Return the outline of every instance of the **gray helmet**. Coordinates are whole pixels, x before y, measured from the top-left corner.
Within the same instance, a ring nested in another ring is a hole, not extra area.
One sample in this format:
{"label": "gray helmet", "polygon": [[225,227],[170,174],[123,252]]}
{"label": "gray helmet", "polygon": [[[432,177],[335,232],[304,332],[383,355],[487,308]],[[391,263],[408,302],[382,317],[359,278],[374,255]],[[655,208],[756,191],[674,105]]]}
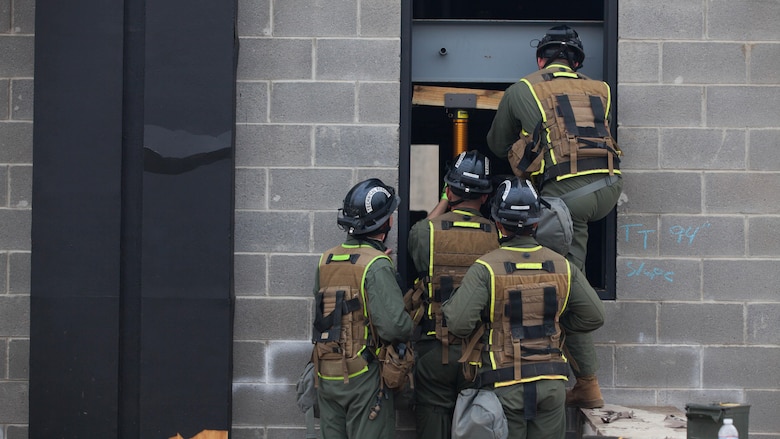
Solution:
{"label": "gray helmet", "polygon": [[395,193],[394,188],[385,184],[377,178],[371,178],[355,185],[347,194],[343,202],[343,207],[340,211],[337,220],[338,226],[351,235],[362,235],[376,231],[383,226],[398,206],[400,199]]}
{"label": "gray helmet", "polygon": [[500,184],[497,189],[492,201],[491,208],[491,216],[494,221],[501,224],[509,231],[517,231],[525,227],[538,223],[541,216],[541,205],[536,191],[529,181],[521,179],[517,177],[511,177]]}
{"label": "gray helmet", "polygon": [[465,198],[475,198],[484,194],[490,194],[492,191],[492,184],[490,178],[490,170],[489,159],[479,152],[474,150],[460,153],[457,158],[453,166],[451,166],[444,179],[448,186],[459,196]]}
{"label": "gray helmet", "polygon": [[571,67],[574,68],[574,62],[579,63],[581,67],[585,57],[583,45],[576,31],[568,26],[564,25],[560,25],[549,29],[545,36],[538,42],[536,53],[537,58],[553,60],[561,58],[568,60]]}

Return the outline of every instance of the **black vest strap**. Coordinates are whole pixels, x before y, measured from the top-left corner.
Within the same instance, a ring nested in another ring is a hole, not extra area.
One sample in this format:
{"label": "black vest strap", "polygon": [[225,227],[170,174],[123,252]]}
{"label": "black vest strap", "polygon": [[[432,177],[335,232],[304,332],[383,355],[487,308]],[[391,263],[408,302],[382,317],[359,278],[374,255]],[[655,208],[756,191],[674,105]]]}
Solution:
{"label": "black vest strap", "polygon": [[[579,159],[577,162],[577,168],[579,172],[590,170],[603,169],[609,169],[609,163],[607,157],[595,157],[597,158]],[[571,171],[571,165],[568,161],[547,167],[544,173],[544,179],[549,180],[562,175],[568,175]],[[614,156],[613,169],[619,169],[619,159]]]}
{"label": "black vest strap", "polygon": [[594,117],[594,124],[597,131],[597,137],[609,137],[609,134],[606,129],[605,118],[605,110],[601,98],[590,94],[589,98]]}
{"label": "black vest strap", "polygon": [[523,393],[524,405],[523,409],[524,415],[524,419],[527,421],[533,420],[537,414],[537,389],[536,382],[529,382],[523,384]]}
{"label": "black vest strap", "polygon": [[[568,376],[569,372],[569,367],[567,363],[563,362],[543,362],[537,363],[523,364],[521,367],[522,377],[529,378],[545,375],[555,375]],[[497,382],[514,381],[514,367],[501,368],[503,369],[487,371],[478,374],[475,381],[475,388],[482,388]]]}
{"label": "black vest strap", "polygon": [[323,305],[323,293],[318,293],[316,299],[316,315],[313,325],[319,334],[315,334],[314,342],[323,342],[338,341],[340,338],[342,314],[345,306],[344,301],[345,290],[338,290],[336,293],[336,301],[334,309],[328,316],[324,316]]}
{"label": "black vest strap", "polygon": [[560,115],[563,117],[568,134],[576,137],[580,136],[579,127],[577,126],[572,107],[568,95],[558,95],[556,98],[557,104],[556,108]]}
{"label": "black vest strap", "polygon": [[525,338],[525,333],[523,324],[523,317],[522,294],[518,289],[513,291],[509,291],[509,301],[505,308],[505,314],[509,317],[512,339],[521,340]]}

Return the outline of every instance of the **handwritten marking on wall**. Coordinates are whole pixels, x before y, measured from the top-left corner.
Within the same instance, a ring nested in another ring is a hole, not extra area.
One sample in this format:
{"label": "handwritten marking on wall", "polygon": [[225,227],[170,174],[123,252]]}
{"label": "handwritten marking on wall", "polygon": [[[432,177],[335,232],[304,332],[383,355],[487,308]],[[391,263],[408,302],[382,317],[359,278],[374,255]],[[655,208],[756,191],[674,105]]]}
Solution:
{"label": "handwritten marking on wall", "polygon": [[658,278],[669,282],[673,282],[674,271],[668,271],[658,267],[647,267],[645,262],[640,262],[638,266],[635,266],[635,262],[627,260],[626,265],[630,270],[626,277],[641,276],[645,276],[652,280]]}

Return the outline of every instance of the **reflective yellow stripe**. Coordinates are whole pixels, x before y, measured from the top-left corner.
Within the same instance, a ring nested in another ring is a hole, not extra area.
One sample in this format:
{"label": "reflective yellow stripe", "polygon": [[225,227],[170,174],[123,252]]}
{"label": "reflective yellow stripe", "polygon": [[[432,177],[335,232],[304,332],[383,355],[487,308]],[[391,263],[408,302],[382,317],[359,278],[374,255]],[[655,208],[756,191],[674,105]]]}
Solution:
{"label": "reflective yellow stripe", "polygon": [[541,375],[533,377],[519,380],[506,381],[495,383],[494,386],[496,388],[508,386],[516,384],[523,383],[532,382],[542,380],[559,380],[568,381],[568,377],[561,375]]}
{"label": "reflective yellow stripe", "polygon": [[[428,289],[429,302],[432,302],[434,297],[433,286],[434,258],[434,225],[432,221],[428,221],[429,227],[429,256],[428,279]],[[427,307],[427,314],[429,318],[434,318],[431,312],[432,306],[431,308],[430,303]]]}
{"label": "reflective yellow stripe", "polygon": [[334,261],[347,261],[349,260],[351,255],[347,254],[342,254],[344,255],[332,255],[331,260]]}
{"label": "reflective yellow stripe", "polygon": [[[542,118],[542,122],[545,129],[546,145],[551,145],[550,130],[547,126],[547,122],[546,113],[535,91],[533,85],[526,79],[524,78],[520,81],[525,83],[528,87],[536,103]],[[545,162],[546,161],[542,160],[540,169],[536,172],[532,173],[532,175],[540,175],[544,173],[545,167]],[[550,148],[551,157],[554,164],[556,160]],[[543,154],[544,150],[539,153]]]}
{"label": "reflective yellow stripe", "polygon": [[[343,380],[344,376],[343,375],[335,376],[326,376],[319,373],[318,374],[321,379],[328,380]],[[364,368],[352,374],[347,375],[349,378],[353,378],[364,373],[368,370],[368,366],[365,366]]]}
{"label": "reflective yellow stripe", "polygon": [[[479,263],[487,268],[490,274],[490,322],[494,324],[496,294],[495,289],[495,275],[490,265],[478,258],[475,263]],[[489,355],[492,369],[496,371],[497,364],[493,350],[490,348]],[[493,325],[491,325],[488,336],[488,342],[490,346],[493,346]]]}
{"label": "reflective yellow stripe", "polygon": [[553,75],[555,77],[566,77],[571,78],[578,79],[579,77],[576,73],[570,72],[554,72]]}
{"label": "reflective yellow stripe", "polygon": [[453,226],[459,227],[470,228],[481,228],[481,224],[476,222],[455,221],[454,223],[453,221]]}

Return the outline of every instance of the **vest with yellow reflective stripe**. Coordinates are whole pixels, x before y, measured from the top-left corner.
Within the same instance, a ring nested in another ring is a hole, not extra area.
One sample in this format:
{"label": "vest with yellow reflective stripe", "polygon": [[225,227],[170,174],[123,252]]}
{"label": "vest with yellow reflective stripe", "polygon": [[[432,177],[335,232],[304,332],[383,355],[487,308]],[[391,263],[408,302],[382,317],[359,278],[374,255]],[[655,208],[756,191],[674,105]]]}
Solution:
{"label": "vest with yellow reflective stripe", "polygon": [[[364,284],[366,274],[372,263],[381,258],[389,258],[383,253],[366,244],[356,245],[343,244],[326,251],[321,257],[319,265],[319,275],[320,289],[316,296],[314,330],[313,334],[314,350],[319,369],[319,376],[324,379],[347,379],[361,374],[367,370],[368,361],[375,354],[369,351],[378,345],[370,332],[368,304]],[[332,373],[337,369],[340,373]]]}
{"label": "vest with yellow reflective stripe", "polygon": [[468,268],[481,256],[498,248],[498,236],[494,225],[490,220],[463,210],[456,209],[429,220],[430,242],[428,277],[428,307],[423,325],[427,328],[427,335],[435,335],[437,339],[442,340],[448,336],[443,326],[443,315],[441,311],[441,303],[447,300],[451,294],[460,284]]}
{"label": "vest with yellow reflective stripe", "polygon": [[533,94],[542,117],[541,123],[535,128],[533,133],[524,132],[510,150],[509,159],[516,174],[524,173],[542,181],[552,179],[561,180],[572,176],[599,173],[619,174],[619,157],[623,154],[610,132],[608,118],[611,102],[611,92],[608,84],[592,79],[563,67],[551,67],[531,74],[521,79],[529,88]]}
{"label": "vest with yellow reflective stripe", "polygon": [[544,379],[565,379],[569,371],[561,351],[561,332],[559,320],[568,300],[571,280],[570,266],[566,259],[551,250],[538,246],[530,248],[503,247],[480,258],[477,262],[488,268],[491,276],[491,291],[485,337],[490,369],[497,372],[489,382],[498,386]]}

